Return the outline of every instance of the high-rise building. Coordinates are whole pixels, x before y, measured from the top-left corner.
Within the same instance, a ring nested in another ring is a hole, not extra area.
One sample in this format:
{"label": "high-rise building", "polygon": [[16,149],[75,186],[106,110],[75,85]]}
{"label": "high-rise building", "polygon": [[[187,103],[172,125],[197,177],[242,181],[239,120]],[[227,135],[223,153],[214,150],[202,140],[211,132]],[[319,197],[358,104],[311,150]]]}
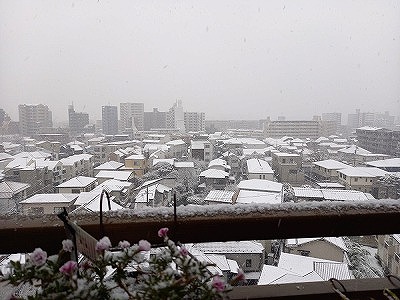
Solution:
{"label": "high-rise building", "polygon": [[127,102],[125,103],[120,103],[120,116],[121,126],[123,131],[127,129],[131,130],[132,129],[136,129],[140,131],[144,131],[144,103],[133,103]]}
{"label": "high-rise building", "polygon": [[118,111],[117,106],[102,106],[102,130],[103,134],[110,135],[114,135],[118,133]]}
{"label": "high-rise building", "polygon": [[72,105],[69,105],[68,110],[69,120],[69,124],[70,132],[73,134],[80,134],[84,132],[84,130],[85,126],[89,124],[89,117],[88,113],[80,112],[75,112],[74,108],[72,103]]}
{"label": "high-rise building", "polygon": [[205,131],[205,113],[203,112],[184,112],[184,125],[187,133],[188,132],[194,132]]}
{"label": "high-rise building", "polygon": [[184,115],[183,108],[181,100],[177,100],[179,101],[176,101],[167,114],[167,128],[176,129],[177,129],[181,132],[185,132]]}
{"label": "high-rise building", "polygon": [[316,139],[322,135],[322,121],[318,120],[306,121],[271,121],[269,118],[264,124],[264,133],[265,137],[280,138],[284,136],[290,136],[296,138],[307,138]]}
{"label": "high-rise building", "polygon": [[22,104],[18,106],[19,110],[19,118],[20,134],[26,136],[32,136],[36,134],[41,132],[46,129],[52,128],[52,113],[49,109],[47,105],[39,104],[30,105],[26,104]]}
{"label": "high-rise building", "polygon": [[157,108],[153,108],[153,112],[144,112],[144,130],[147,131],[154,129],[163,129],[167,128],[167,112],[159,112]]}

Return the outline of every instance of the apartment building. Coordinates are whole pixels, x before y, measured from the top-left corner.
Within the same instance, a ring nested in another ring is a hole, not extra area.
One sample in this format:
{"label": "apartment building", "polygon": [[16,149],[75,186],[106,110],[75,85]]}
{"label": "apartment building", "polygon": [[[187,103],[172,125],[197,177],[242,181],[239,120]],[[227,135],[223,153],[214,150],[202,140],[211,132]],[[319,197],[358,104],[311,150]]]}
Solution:
{"label": "apartment building", "polygon": [[203,112],[184,112],[184,125],[187,133],[188,132],[196,132],[205,131],[205,113]]}
{"label": "apartment building", "polygon": [[286,136],[290,136],[303,139],[308,138],[312,139],[316,139],[322,135],[322,122],[314,120],[308,121],[275,121],[267,120],[264,124],[264,137],[280,138]]}
{"label": "apartment building", "polygon": [[138,103],[126,102],[124,103],[120,103],[120,116],[121,128],[123,131],[127,129],[136,129],[140,131],[144,131],[144,103]]}
{"label": "apartment building", "polygon": [[194,159],[200,160],[202,161],[209,162],[212,160],[213,156],[213,144],[208,141],[191,141],[191,157]]}
{"label": "apartment building", "polygon": [[42,131],[47,129],[52,128],[52,113],[49,109],[47,105],[39,104],[22,104],[18,106],[19,112],[19,122],[20,134],[24,136],[34,136]]}
{"label": "apartment building", "polygon": [[301,169],[302,167],[302,159],[300,155],[296,154],[277,152],[272,153],[272,167],[274,171],[275,175],[279,182],[283,182],[298,186],[304,184],[304,174]]}
{"label": "apartment building", "polygon": [[395,157],[400,157],[400,130],[392,130],[384,128],[372,127],[362,127],[356,129],[356,133],[359,146],[368,150],[374,153],[380,153],[389,155]]}
{"label": "apartment building", "polygon": [[400,234],[392,234],[390,235],[378,235],[378,250],[377,254],[384,267],[388,273],[398,276],[400,276]]}
{"label": "apartment building", "polygon": [[117,106],[102,106],[102,130],[103,134],[108,135],[116,135],[118,132],[118,111]]}
{"label": "apartment building", "polygon": [[68,107],[69,125],[70,131],[72,135],[78,135],[84,133],[84,130],[85,126],[89,124],[89,115],[88,113],[80,112],[75,112],[73,104]]}

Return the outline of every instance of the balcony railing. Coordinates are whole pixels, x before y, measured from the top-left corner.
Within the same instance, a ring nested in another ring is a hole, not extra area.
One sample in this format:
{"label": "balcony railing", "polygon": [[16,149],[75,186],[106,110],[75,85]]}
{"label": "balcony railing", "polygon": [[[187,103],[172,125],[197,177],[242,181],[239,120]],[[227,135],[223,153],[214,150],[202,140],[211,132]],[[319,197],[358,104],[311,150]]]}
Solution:
{"label": "balcony railing", "polygon": [[[394,233],[400,232],[400,200],[377,200],[365,202],[319,202],[285,203],[277,205],[224,205],[193,207],[178,207],[175,216],[173,208],[151,208],[139,211],[126,210],[105,213],[104,218],[105,235],[109,236],[113,244],[124,239],[134,243],[141,239],[146,239],[153,244],[161,242],[156,231],[161,227],[169,227],[172,239],[183,243],[198,242],[282,239],[299,237],[342,236],[352,236]],[[64,229],[61,221],[54,214],[39,217],[33,216],[14,215],[0,217],[0,253],[28,252],[39,246],[51,253],[56,253],[59,249],[61,242],[65,237]],[[236,287],[231,294],[231,299],[322,299],[340,299],[329,282],[314,282],[310,283],[258,286]],[[367,295],[376,299],[387,299],[382,292],[386,287],[400,295],[400,288],[386,278],[342,281],[347,296],[352,299],[360,299]],[[100,238],[99,215],[95,213],[71,216],[70,217],[96,238]]]}

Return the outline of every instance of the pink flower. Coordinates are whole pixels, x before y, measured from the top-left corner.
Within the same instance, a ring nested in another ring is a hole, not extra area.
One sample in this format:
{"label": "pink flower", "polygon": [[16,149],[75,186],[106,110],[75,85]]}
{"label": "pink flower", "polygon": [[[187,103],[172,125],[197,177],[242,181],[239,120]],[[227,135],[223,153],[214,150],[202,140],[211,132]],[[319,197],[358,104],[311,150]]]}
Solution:
{"label": "pink flower", "polygon": [[74,261],[69,261],[64,264],[64,265],[59,268],[59,271],[65,275],[69,276],[73,274],[77,268],[77,263]]}
{"label": "pink flower", "polygon": [[30,258],[33,264],[37,266],[41,266],[42,265],[46,262],[47,258],[47,253],[40,248],[36,248],[30,256]]}
{"label": "pink flower", "polygon": [[180,255],[184,256],[184,257],[188,255],[189,252],[188,251],[185,247],[182,246],[180,249],[179,254],[180,252]]}
{"label": "pink flower", "polygon": [[238,269],[238,273],[237,274],[232,280],[236,282],[240,282],[245,280],[245,276],[244,272],[240,269]]}
{"label": "pink flower", "polygon": [[163,228],[159,229],[158,234],[158,236],[163,238],[166,237],[169,230],[169,229],[165,227],[166,228]]}
{"label": "pink flower", "polygon": [[138,244],[139,246],[139,251],[149,251],[151,247],[151,244],[146,240],[140,240]]}
{"label": "pink flower", "polygon": [[63,240],[62,242],[63,248],[64,251],[68,252],[72,252],[74,246],[72,241],[68,239],[67,240]]}
{"label": "pink flower", "polygon": [[97,252],[98,251],[102,251],[107,250],[111,247],[111,242],[109,238],[108,237],[104,237],[98,241],[95,248]]}
{"label": "pink flower", "polygon": [[218,291],[216,292],[221,292],[225,290],[225,282],[220,278],[221,277],[217,275],[215,276],[214,276],[212,280],[212,284],[213,288],[214,288]]}
{"label": "pink flower", "polygon": [[130,243],[128,241],[124,240],[125,241],[120,241],[119,243],[119,247],[123,249],[130,247]]}

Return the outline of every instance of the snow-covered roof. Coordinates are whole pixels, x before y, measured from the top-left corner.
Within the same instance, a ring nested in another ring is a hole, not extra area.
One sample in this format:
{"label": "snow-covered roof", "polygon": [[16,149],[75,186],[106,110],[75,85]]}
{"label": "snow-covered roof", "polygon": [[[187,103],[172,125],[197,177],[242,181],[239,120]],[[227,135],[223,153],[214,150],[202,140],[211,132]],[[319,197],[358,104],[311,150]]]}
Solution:
{"label": "snow-covered roof", "polygon": [[359,155],[364,154],[371,154],[371,152],[367,150],[362,148],[355,145],[351,145],[345,148],[339,149],[338,152],[349,154],[355,154]]}
{"label": "snow-covered roof", "polygon": [[15,158],[29,158],[33,159],[46,158],[51,158],[52,155],[50,153],[43,151],[35,151],[31,152],[21,152],[17,154],[14,155]]}
{"label": "snow-covered roof", "polygon": [[380,127],[365,126],[361,127],[360,127],[355,130],[362,130],[375,131],[382,130],[382,128]]}
{"label": "snow-covered roof", "polygon": [[156,191],[161,192],[159,193],[164,193],[164,191],[169,191],[173,190],[171,188],[159,183],[156,184],[152,185],[151,185],[145,188],[141,189],[138,193],[135,198],[135,203],[147,203],[147,199],[149,200],[153,200],[155,196]]}
{"label": "snow-covered roof", "polygon": [[145,159],[144,155],[140,154],[134,154],[129,156],[125,159],[139,160],[143,160]]}
{"label": "snow-covered roof", "polygon": [[166,145],[174,145],[172,146],[181,145],[185,145],[185,142],[181,139],[177,139],[179,140],[173,140],[166,143]]}
{"label": "snow-covered roof", "polygon": [[53,193],[51,194],[36,194],[22,201],[19,202],[23,204],[46,203],[65,203],[69,204],[77,199],[79,195],[77,194],[65,194]]}
{"label": "snow-covered roof", "polygon": [[303,276],[312,272],[316,272],[316,263],[323,263],[328,264],[324,266],[318,265],[317,268],[318,271],[322,271],[322,274],[317,274],[320,276],[323,274],[332,274],[335,275],[328,278],[322,280],[327,280],[333,277],[340,280],[347,279],[352,279],[352,276],[350,272],[346,263],[342,263],[328,260],[305,256],[286,253],[282,252],[279,259],[278,267],[282,268],[287,270],[298,275]]}
{"label": "snow-covered roof", "polygon": [[248,173],[265,174],[273,174],[273,171],[269,164],[266,161],[255,158],[251,159],[249,159],[246,161],[247,165]]}
{"label": "snow-covered roof", "polygon": [[43,159],[39,159],[37,160],[36,161],[36,166],[39,167],[46,167],[50,170],[54,170],[55,167],[60,166],[62,165],[61,161],[57,160],[58,161],[52,161]]}
{"label": "snow-covered roof", "polygon": [[321,188],[331,188],[342,189],[346,187],[344,186],[343,185],[336,182],[318,182],[315,184]]}
{"label": "snow-covered roof", "polygon": [[351,167],[347,168],[338,170],[338,172],[346,176],[351,177],[364,177],[372,178],[376,177],[374,176],[369,173],[365,172],[359,168],[357,167]]}
{"label": "snow-covered roof", "polygon": [[159,163],[167,163],[171,165],[172,166],[174,166],[174,160],[175,160],[174,158],[170,159],[162,159],[154,158],[153,161],[153,166],[154,166]]}
{"label": "snow-covered roof", "polygon": [[337,170],[347,168],[351,167],[350,166],[341,162],[332,159],[328,159],[328,160],[319,161],[312,163],[323,168],[331,170]]}
{"label": "snow-covered roof", "polygon": [[219,242],[203,243],[199,243],[193,244],[193,248],[197,249],[207,254],[214,253],[212,254],[245,253],[260,253],[260,254],[264,252],[264,248],[260,242],[254,241],[233,241],[231,242]]}
{"label": "snow-covered roof", "polygon": [[174,164],[175,167],[178,168],[193,168],[195,167],[194,162],[190,161],[186,161],[182,162],[175,161]]}
{"label": "snow-covered roof", "polygon": [[[87,196],[89,196],[85,199],[90,201],[84,203],[80,202],[81,206],[74,210],[72,213],[78,213],[82,211],[95,212],[99,212],[100,210],[100,194],[89,192]],[[113,201],[114,197],[111,197],[110,201],[111,211],[120,210],[125,208]],[[103,211],[107,211],[109,210],[107,197],[103,197],[102,204]],[[77,204],[77,202],[74,203]]]}
{"label": "snow-covered roof", "polygon": [[369,200],[374,199],[370,194],[358,191],[352,190],[325,189],[305,188],[297,187],[293,187],[294,193],[296,197],[303,198],[314,198],[323,200],[334,201],[365,201]]}
{"label": "snow-covered roof", "polygon": [[78,176],[73,178],[57,186],[57,188],[82,188],[87,186],[91,184],[97,180],[96,178],[83,176]]}
{"label": "snow-covered roof", "polygon": [[382,177],[390,173],[375,167],[352,167],[350,168],[342,169],[338,171],[338,172],[350,177],[372,177],[370,178],[377,177]]}
{"label": "snow-covered roof", "polygon": [[103,189],[107,191],[107,192],[118,191],[122,191],[125,189],[130,187],[133,183],[126,181],[122,181],[114,179],[109,179],[100,184],[95,188],[91,191],[101,193],[101,192]]}
{"label": "snow-covered roof", "polygon": [[94,170],[116,170],[124,166],[124,164],[119,162],[113,161],[108,161],[94,168]]}
{"label": "snow-covered roof", "polygon": [[236,202],[238,204],[247,204],[254,203],[258,204],[263,203],[273,204],[277,204],[281,203],[282,199],[281,193],[271,192],[254,191],[248,190],[240,190],[237,197]]}
{"label": "snow-covered roof", "polygon": [[247,180],[243,180],[236,186],[241,190],[245,190],[262,191],[277,192],[281,192],[282,188],[282,184],[277,182],[269,181],[271,180],[255,179],[251,179]]}
{"label": "snow-covered roof", "polygon": [[379,168],[392,168],[390,167],[400,168],[400,158],[390,158],[392,159],[387,159],[374,161],[368,162],[365,164],[367,165]]}
{"label": "snow-covered roof", "polygon": [[288,239],[286,243],[288,247],[295,247],[309,243],[316,241],[325,241],[329,243],[334,245],[344,251],[347,251],[347,248],[344,242],[342,237],[317,237],[313,238],[300,238]]}
{"label": "snow-covered roof", "polygon": [[273,155],[280,157],[298,157],[301,155],[297,154],[291,153],[278,152],[274,152]]}
{"label": "snow-covered roof", "polygon": [[210,161],[208,166],[209,168],[213,166],[222,166],[226,167],[227,166],[227,162],[224,160],[220,158],[215,158],[217,159],[214,159]]}
{"label": "snow-covered roof", "polygon": [[0,199],[8,199],[12,198],[15,194],[20,192],[28,188],[29,188],[30,185],[26,183],[15,182],[11,181],[3,181],[5,182],[0,182]]}
{"label": "snow-covered roof", "polygon": [[205,198],[204,201],[216,202],[227,203],[232,203],[232,200],[234,193],[233,191],[215,190],[211,190]]}
{"label": "snow-covered roof", "polygon": [[226,172],[221,170],[213,169],[208,169],[200,173],[199,177],[212,178],[217,178],[221,179],[224,178],[228,178],[229,174]]}
{"label": "snow-covered roof", "polygon": [[134,173],[133,171],[123,171],[119,170],[113,171],[115,170],[108,171],[110,170],[102,170],[96,175],[94,176],[97,178],[106,178],[119,180],[124,181],[128,181],[130,178]]}
{"label": "snow-covered roof", "polygon": [[201,141],[191,141],[191,149],[194,150],[200,150],[204,149],[204,144],[209,142]]}

